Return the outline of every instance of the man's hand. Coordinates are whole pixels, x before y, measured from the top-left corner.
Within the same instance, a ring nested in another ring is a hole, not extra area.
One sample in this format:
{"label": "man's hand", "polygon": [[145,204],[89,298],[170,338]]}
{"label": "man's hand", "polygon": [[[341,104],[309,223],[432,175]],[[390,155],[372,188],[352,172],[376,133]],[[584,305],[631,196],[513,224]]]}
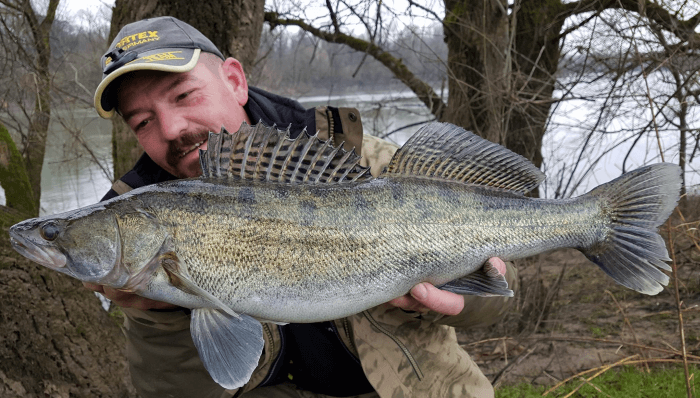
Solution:
{"label": "man's hand", "polygon": [[110,287],[86,282],[82,282],[87,289],[100,293],[113,302],[121,307],[129,308],[133,308],[141,310],[158,309],[173,309],[178,307],[176,305],[157,301],[142,297],[133,293],[130,293],[111,288]]}
{"label": "man's hand", "polygon": [[[412,288],[409,294],[399,297],[388,302],[388,304],[410,311],[425,312],[431,310],[446,315],[457,315],[464,309],[464,298],[460,295],[441,290],[429,283],[420,283]],[[506,264],[500,259],[495,257],[488,260],[489,263],[496,268],[503,276],[506,272]]]}

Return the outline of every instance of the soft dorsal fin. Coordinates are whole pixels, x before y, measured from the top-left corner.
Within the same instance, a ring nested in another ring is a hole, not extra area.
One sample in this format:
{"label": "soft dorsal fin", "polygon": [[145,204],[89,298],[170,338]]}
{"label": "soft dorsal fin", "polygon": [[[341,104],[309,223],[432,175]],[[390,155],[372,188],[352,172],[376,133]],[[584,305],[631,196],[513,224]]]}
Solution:
{"label": "soft dorsal fin", "polygon": [[443,179],[504,189],[524,194],[538,186],[544,179],[544,174],[525,158],[511,151],[452,124],[433,122],[420,129],[395,153],[384,175],[416,176]]}
{"label": "soft dorsal fin", "polygon": [[200,162],[204,178],[216,177],[295,184],[302,183],[341,183],[372,179],[368,168],[359,165],[360,158],[354,150],[349,152],[343,149],[341,144],[336,148],[328,141],[323,141],[315,135],[309,135],[305,129],[296,139],[290,138],[289,130],[279,130],[275,126],[269,127],[260,122],[256,125],[252,126],[244,122],[238,131],[231,134],[223,128],[219,134],[210,132],[207,150],[200,150]]}

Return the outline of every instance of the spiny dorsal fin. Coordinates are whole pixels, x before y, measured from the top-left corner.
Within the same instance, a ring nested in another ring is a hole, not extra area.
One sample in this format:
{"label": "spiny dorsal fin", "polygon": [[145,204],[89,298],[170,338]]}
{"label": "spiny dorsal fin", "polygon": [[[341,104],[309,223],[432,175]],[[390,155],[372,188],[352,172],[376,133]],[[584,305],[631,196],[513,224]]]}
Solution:
{"label": "spiny dorsal fin", "polygon": [[208,149],[200,152],[200,162],[202,167],[203,177],[225,177],[237,179],[284,183],[341,183],[372,179],[368,169],[359,165],[360,158],[354,150],[349,152],[342,149],[342,144],[334,148],[329,141],[320,140],[316,134],[312,136],[305,130],[294,139],[290,138],[289,130],[279,130],[275,126],[269,127],[260,122],[252,127],[244,122],[239,130],[231,135],[223,127],[220,133],[209,133]]}
{"label": "spiny dorsal fin", "polygon": [[394,155],[385,174],[405,176],[418,176],[458,181],[470,184],[483,185],[524,193],[531,191],[544,180],[544,174],[525,158],[511,151],[452,124],[435,122],[426,125],[413,135]]}

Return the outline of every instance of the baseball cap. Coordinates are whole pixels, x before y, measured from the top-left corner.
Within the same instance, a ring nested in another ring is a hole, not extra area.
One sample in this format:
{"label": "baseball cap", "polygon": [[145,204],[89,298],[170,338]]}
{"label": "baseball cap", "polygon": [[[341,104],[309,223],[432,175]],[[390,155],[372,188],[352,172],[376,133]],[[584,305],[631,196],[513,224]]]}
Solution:
{"label": "baseball cap", "polygon": [[138,70],[152,70],[181,73],[186,72],[194,68],[199,58],[201,51],[212,53],[224,60],[225,58],[212,42],[196,29],[187,23],[170,16],[146,19],[131,23],[123,27],[112,42],[108,50],[101,58],[101,65],[103,73],[102,80],[95,93],[94,104],[99,115],[104,118],[112,118],[116,112],[116,95],[115,88],[109,85],[116,79],[124,74]]}

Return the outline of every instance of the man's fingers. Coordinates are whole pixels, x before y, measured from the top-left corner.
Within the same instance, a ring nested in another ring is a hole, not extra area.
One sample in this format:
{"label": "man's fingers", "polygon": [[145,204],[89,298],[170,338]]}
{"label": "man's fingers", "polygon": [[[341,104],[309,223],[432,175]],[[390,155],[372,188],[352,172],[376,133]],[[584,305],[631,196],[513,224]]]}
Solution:
{"label": "man's fingers", "polygon": [[389,304],[400,308],[407,311],[412,311],[425,312],[431,310],[446,315],[456,315],[460,313],[464,307],[464,300],[462,296],[449,292],[441,290],[429,283],[422,283],[415,286],[408,295],[401,296],[388,302]]}
{"label": "man's fingers", "polygon": [[177,306],[168,303],[152,300],[132,293],[119,290],[106,286],[86,282],[82,282],[85,288],[102,294],[115,304],[121,307],[138,309],[142,310],[155,309],[170,309],[177,308]]}
{"label": "man's fingers", "polygon": [[409,295],[405,295],[394,299],[387,303],[391,305],[402,309],[408,311],[415,311],[419,312],[423,311],[427,311],[427,308],[423,307],[419,302]]}
{"label": "man's fingers", "polygon": [[460,313],[464,307],[464,300],[462,296],[449,292],[441,290],[429,283],[422,283],[415,286],[410,292],[411,296],[415,298],[423,307],[445,315],[456,315]]}
{"label": "man's fingers", "polygon": [[156,309],[170,309],[177,308],[177,306],[168,303],[157,301],[143,297],[133,293],[122,291],[108,287],[104,287],[105,296],[121,307],[133,308],[141,310]]}
{"label": "man's fingers", "polygon": [[104,290],[102,285],[95,284],[83,281],[82,283],[84,287],[88,289],[89,290],[100,293],[104,293]]}
{"label": "man's fingers", "polygon": [[493,257],[486,261],[489,263],[498,270],[501,275],[505,275],[506,273],[506,265],[504,261],[497,257]]}
{"label": "man's fingers", "polygon": [[138,297],[141,297],[132,293],[119,290],[109,287],[104,287],[104,292],[105,296],[111,300],[116,302],[123,301],[128,301]]}

